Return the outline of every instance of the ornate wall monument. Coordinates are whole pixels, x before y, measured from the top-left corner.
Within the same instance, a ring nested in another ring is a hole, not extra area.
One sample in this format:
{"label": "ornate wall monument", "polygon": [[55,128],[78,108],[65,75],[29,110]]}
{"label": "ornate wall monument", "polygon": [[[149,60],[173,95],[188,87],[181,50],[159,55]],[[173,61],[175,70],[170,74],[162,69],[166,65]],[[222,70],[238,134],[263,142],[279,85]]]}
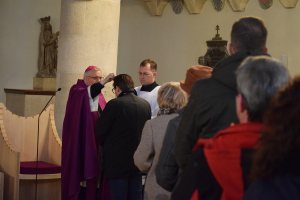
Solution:
{"label": "ornate wall monument", "polygon": [[[71,86],[77,82],[77,79],[82,79],[84,71],[88,66],[93,65],[97,66],[101,69],[103,76],[107,75],[111,72],[116,72],[117,57],[120,8],[120,0],[99,0],[85,1],[61,0],[60,34],[57,73],[57,88],[62,88],[61,91],[56,93],[55,115],[56,125],[58,133],[62,136],[62,128],[65,112],[66,104]],[[104,89],[102,91],[107,102],[115,95],[111,92],[112,84],[106,84]]]}
{"label": "ornate wall monument", "polygon": [[223,41],[221,36],[220,38],[219,29],[220,31],[218,24],[216,27],[217,33],[213,39],[211,40],[206,41],[208,47],[205,55],[199,57],[198,62],[201,65],[208,66],[213,68],[217,63],[226,57],[230,56],[229,55],[229,53],[227,49],[227,42],[229,41],[224,40]]}
{"label": "ornate wall monument", "polygon": [[280,0],[282,4],[285,8],[293,8],[297,5],[298,1],[299,0]]}
{"label": "ornate wall monument", "polygon": [[259,0],[259,5],[260,3],[261,8],[266,9],[270,8],[273,4],[273,0]]}
{"label": "ornate wall monument", "polygon": [[[161,16],[163,12],[164,9],[169,2],[170,1],[172,5],[173,9],[176,14],[180,13],[182,9],[182,6],[185,4],[188,10],[191,14],[197,14],[201,13],[203,7],[207,0],[183,0],[184,4],[180,2],[178,1],[180,0],[136,0],[138,1],[142,1],[146,2],[146,3],[152,14],[152,15]],[[244,11],[249,0],[228,0],[228,2],[234,12],[240,12]],[[209,0],[214,8],[218,12],[222,11],[226,2],[226,0]],[[294,8],[298,2],[298,0],[280,0],[280,1],[285,8]],[[274,0],[259,0],[258,2],[258,6],[260,6],[264,9],[268,8],[272,6],[272,1]],[[177,2],[176,6],[179,6],[181,10],[177,12],[178,11],[175,10],[179,8],[174,8],[174,2]]]}
{"label": "ornate wall monument", "polygon": [[223,10],[225,4],[225,0],[211,0],[214,8],[216,11],[220,11]]}

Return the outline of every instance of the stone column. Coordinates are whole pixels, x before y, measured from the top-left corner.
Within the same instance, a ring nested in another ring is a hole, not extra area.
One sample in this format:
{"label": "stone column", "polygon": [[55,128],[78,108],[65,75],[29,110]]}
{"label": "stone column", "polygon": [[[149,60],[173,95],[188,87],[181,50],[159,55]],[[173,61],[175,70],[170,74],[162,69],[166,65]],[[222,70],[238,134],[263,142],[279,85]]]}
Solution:
{"label": "stone column", "polygon": [[[61,0],[61,9],[60,30],[58,56],[57,83],[57,88],[62,88],[62,90],[56,94],[55,114],[55,118],[57,130],[60,136],[62,136],[62,128],[69,91],[72,85],[76,83],[78,79],[82,79],[84,71],[88,66],[93,65],[98,66],[101,70],[104,77],[111,72],[116,72],[118,41],[119,24],[120,10],[120,0],[97,0],[87,1]],[[112,83],[108,83],[102,92],[106,100],[107,101],[115,97],[111,91],[112,87]]]}

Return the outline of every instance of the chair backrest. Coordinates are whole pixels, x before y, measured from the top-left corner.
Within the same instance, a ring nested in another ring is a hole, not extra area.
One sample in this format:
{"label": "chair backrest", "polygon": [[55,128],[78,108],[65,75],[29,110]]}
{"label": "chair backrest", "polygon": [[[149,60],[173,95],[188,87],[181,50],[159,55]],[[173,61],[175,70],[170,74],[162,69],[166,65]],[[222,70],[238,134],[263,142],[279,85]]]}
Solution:
{"label": "chair backrest", "polygon": [[[31,117],[21,117],[12,113],[0,102],[0,171],[2,171],[4,175],[4,191],[3,198],[6,199],[19,200],[19,194],[20,161],[35,161],[37,156],[37,146],[38,115]],[[54,118],[54,106],[50,105],[40,116],[39,153],[39,161],[42,161],[58,165],[61,165],[61,155],[62,143],[57,133]],[[0,186],[1,184],[1,176],[0,178]],[[1,185],[0,187],[0,193],[1,191]]]}
{"label": "chair backrest", "polygon": [[[37,146],[38,124],[38,120],[39,114],[31,117],[23,117],[16,115],[11,112],[0,102],[0,119],[3,118],[3,125],[1,125],[1,133],[5,132],[11,146],[15,151],[20,152],[20,161],[35,161],[37,157]],[[58,165],[62,164],[61,163],[61,149],[62,143],[59,137],[55,126],[54,115],[54,107],[52,103],[40,116],[39,129],[39,155],[38,160]]]}

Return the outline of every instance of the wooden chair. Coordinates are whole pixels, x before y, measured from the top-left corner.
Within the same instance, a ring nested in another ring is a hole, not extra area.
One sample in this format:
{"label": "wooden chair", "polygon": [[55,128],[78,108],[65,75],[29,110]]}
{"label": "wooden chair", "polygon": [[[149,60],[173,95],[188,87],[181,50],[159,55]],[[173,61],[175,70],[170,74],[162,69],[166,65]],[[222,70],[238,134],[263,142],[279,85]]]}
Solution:
{"label": "wooden chair", "polygon": [[[38,115],[31,117],[21,117],[12,113],[0,102],[0,170],[4,175],[4,193],[3,195],[5,200],[34,199],[35,191],[35,174],[20,174],[20,162],[36,161],[37,153],[36,154],[37,143],[38,121]],[[40,118],[39,145],[39,153],[38,160],[60,166],[61,164],[61,153],[62,143],[57,133],[54,118],[54,106],[51,104],[42,114]],[[54,174],[38,174],[38,192],[37,199],[50,200],[61,199],[60,184],[60,173]]]}

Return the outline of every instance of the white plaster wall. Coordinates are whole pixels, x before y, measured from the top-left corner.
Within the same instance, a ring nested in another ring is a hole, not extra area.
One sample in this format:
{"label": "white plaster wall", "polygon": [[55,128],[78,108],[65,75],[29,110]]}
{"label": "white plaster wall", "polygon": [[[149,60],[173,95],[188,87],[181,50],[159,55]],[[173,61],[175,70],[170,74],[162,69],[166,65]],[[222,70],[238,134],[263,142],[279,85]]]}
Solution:
{"label": "white plaster wall", "polygon": [[118,65],[117,74],[126,73],[132,76],[136,85],[140,85],[137,74],[140,62],[146,58],[150,58],[156,61],[158,65],[158,73],[156,81],[160,84],[169,81],[179,81],[184,79],[187,68],[198,63],[198,57],[204,55],[206,51],[206,40],[210,40],[216,33],[215,29],[216,25],[220,26],[220,34],[223,39],[230,40],[230,33],[232,25],[236,20],[242,17],[251,15],[260,17],[264,20],[269,33],[267,42],[267,46],[271,55],[276,58],[281,59],[282,54],[288,54],[288,67],[292,76],[300,73],[300,36],[300,3],[293,9],[287,9],[283,7],[279,0],[274,0],[272,7],[266,10],[262,9],[259,5],[258,0],[250,0],[244,12],[234,12],[227,0],[224,9],[220,12],[215,11],[210,0],[206,1],[201,14],[190,14],[185,6],[182,13],[178,15],[174,13],[170,4],[167,5],[162,16],[152,16],[148,8],[145,3],[131,0],[122,0],[121,7],[119,38]]}
{"label": "white plaster wall", "polygon": [[0,0],[0,77],[0,102],[5,104],[6,100],[6,96],[3,88],[26,89],[33,89],[33,78],[38,71],[39,43],[41,28],[41,23],[39,22],[39,18],[47,16],[51,16],[51,21],[53,32],[59,31],[61,0]]}

